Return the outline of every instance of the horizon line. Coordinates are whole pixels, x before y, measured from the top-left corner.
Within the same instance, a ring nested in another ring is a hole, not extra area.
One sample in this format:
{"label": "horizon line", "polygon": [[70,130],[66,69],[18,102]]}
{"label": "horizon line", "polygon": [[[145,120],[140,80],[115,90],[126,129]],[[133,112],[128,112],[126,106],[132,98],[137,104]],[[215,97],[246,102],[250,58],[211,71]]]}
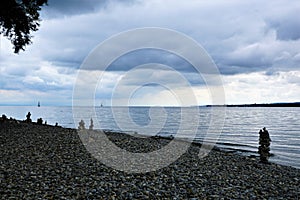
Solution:
{"label": "horizon line", "polygon": [[[177,105],[118,105],[114,106],[110,105],[106,105],[100,106],[102,105],[93,106],[95,105],[90,106],[86,105],[76,106],[77,107],[198,107],[217,106],[230,106],[228,107],[235,106],[254,106],[267,105],[286,104],[300,104],[300,100],[299,102],[281,102],[263,103],[247,103],[221,104],[206,104],[181,106]],[[45,105],[41,105],[41,107],[73,107],[73,105],[68,105],[50,104],[43,104]],[[34,107],[38,107],[37,105],[27,104],[0,104],[0,106],[23,106]]]}

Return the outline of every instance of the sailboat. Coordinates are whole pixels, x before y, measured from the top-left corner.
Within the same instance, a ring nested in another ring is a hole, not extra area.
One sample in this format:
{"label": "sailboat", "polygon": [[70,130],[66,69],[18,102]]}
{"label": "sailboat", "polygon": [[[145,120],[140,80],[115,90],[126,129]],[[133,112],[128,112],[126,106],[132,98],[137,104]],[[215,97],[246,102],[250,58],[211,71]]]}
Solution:
{"label": "sailboat", "polygon": [[38,105],[36,106],[40,107],[40,102],[38,100]]}

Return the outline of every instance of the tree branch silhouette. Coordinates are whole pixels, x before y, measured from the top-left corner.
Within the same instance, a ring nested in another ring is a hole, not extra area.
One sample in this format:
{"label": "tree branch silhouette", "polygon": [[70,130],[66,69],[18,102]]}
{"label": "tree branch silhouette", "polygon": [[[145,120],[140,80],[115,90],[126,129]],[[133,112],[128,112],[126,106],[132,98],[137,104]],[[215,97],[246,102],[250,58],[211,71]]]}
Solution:
{"label": "tree branch silhouette", "polygon": [[13,45],[14,53],[19,53],[20,50],[25,50],[25,46],[31,44],[32,42],[31,40],[33,36],[30,34],[34,31],[37,31],[40,25],[40,16],[39,12],[42,6],[47,4],[47,0],[0,0],[0,34],[2,34],[10,40]]}

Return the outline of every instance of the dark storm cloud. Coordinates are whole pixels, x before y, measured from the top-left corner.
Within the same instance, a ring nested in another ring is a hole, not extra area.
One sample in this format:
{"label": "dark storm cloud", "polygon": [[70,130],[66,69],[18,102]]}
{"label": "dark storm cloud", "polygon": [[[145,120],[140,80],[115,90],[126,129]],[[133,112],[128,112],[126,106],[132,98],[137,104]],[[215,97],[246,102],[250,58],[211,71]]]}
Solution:
{"label": "dark storm cloud", "polygon": [[52,63],[53,64],[56,66],[64,67],[69,68],[73,68],[78,69],[80,67],[81,63],[81,61],[68,60],[64,59],[61,60],[57,59],[58,60],[53,60]]}
{"label": "dark storm cloud", "polygon": [[257,72],[258,71],[262,71],[264,70],[260,67],[252,67],[250,68],[248,63],[246,66],[239,66],[233,65],[227,66],[229,65],[220,65],[222,64],[218,65],[220,73],[224,75],[233,75],[245,73]]}
{"label": "dark storm cloud", "polygon": [[[76,73],[84,59],[102,42],[114,35],[132,29],[147,27],[159,27],[171,29],[187,35],[203,46],[218,67],[224,79],[231,83],[229,93],[236,90],[241,91],[248,85],[240,84],[240,79],[247,79],[251,80],[250,86],[257,84],[257,88],[276,84],[280,87],[286,84],[299,85],[300,53],[300,22],[298,18],[300,10],[300,5],[298,1],[291,1],[287,2],[282,0],[266,1],[242,1],[238,0],[224,1],[218,0],[210,1],[134,0],[49,0],[49,6],[45,6],[41,11],[42,19],[40,30],[34,33],[33,44],[17,56],[9,53],[11,48],[10,43],[0,38],[1,45],[0,58],[0,90],[9,90],[6,95],[9,102],[9,95],[17,95],[23,101],[26,89],[37,92],[42,91],[46,94],[51,93],[53,99],[65,100],[64,96],[72,96],[72,83],[76,77]],[[145,49],[138,51],[131,52],[116,59],[107,69],[108,77],[101,89],[99,98],[108,98],[119,76],[140,65],[152,63],[156,63],[168,66],[182,74],[191,84],[203,86],[204,82],[200,75],[195,71],[193,66],[183,58],[165,51]],[[142,83],[149,77],[158,83],[162,78],[164,82],[174,85],[182,84],[166,67],[156,70],[149,65],[147,69],[138,71],[132,74],[124,84],[131,87]],[[104,56],[97,57],[100,62],[110,55],[114,47],[113,45],[105,49]],[[85,73],[91,74],[99,65],[95,66]],[[10,89],[19,89],[20,94],[11,93]],[[137,39],[134,38],[123,45],[128,46]],[[161,37],[161,43],[167,42],[168,37]],[[277,93],[284,98],[285,89]],[[187,48],[185,44],[180,44],[177,49]],[[263,82],[266,77],[274,82]],[[28,93],[28,99],[37,94]],[[234,102],[238,102],[236,95],[233,95]],[[269,96],[275,95],[271,89]],[[295,87],[292,91],[299,91]],[[173,44],[178,44],[176,39]],[[57,97],[58,92],[61,96]],[[248,100],[248,91],[246,95]]]}
{"label": "dark storm cloud", "polygon": [[[295,14],[297,9],[294,5],[285,7],[279,2],[273,11],[268,3],[251,3],[232,1],[232,6],[222,2],[216,3],[197,3],[187,2],[186,5],[178,2],[154,3],[147,6],[147,2],[137,3],[133,0],[122,1],[112,0],[97,1],[89,0],[85,1],[73,0],[60,1],[56,0],[49,0],[49,8],[52,13],[62,15],[81,15],[74,17],[68,17],[49,21],[48,26],[42,26],[39,33],[44,35],[40,38],[46,41],[43,50],[43,59],[58,65],[67,67],[78,68],[80,64],[92,49],[101,42],[115,34],[129,29],[146,26],[159,26],[181,31],[191,37],[204,46],[218,66],[221,73],[225,75],[263,71],[272,67],[282,51],[286,51],[293,55],[299,48],[297,44],[292,44],[299,38],[300,26]],[[173,55],[162,52],[152,52],[148,51],[134,53],[122,56],[110,66],[109,71],[125,71],[135,66],[151,62],[164,64],[185,72],[192,72],[193,68],[189,63]],[[284,59],[280,66],[276,66],[276,69],[291,67],[282,64],[289,63]],[[268,36],[272,31],[275,32],[275,38]],[[283,44],[287,39],[291,44]],[[172,7],[167,8],[162,5],[168,5]],[[124,5],[124,2],[130,4],[130,6]],[[185,17],[179,17],[183,12]],[[278,41],[283,43],[275,43]]]}
{"label": "dark storm cloud", "polygon": [[89,13],[94,12],[100,9],[106,8],[110,3],[130,3],[134,1],[135,0],[124,0],[126,1],[118,0],[48,0],[48,6],[45,6],[43,10],[48,17],[58,17],[62,15],[76,15]]}
{"label": "dark storm cloud", "polygon": [[300,39],[300,23],[298,20],[297,23],[283,24],[282,24],[278,27],[277,28],[277,35],[278,39],[285,40],[296,40]]}
{"label": "dark storm cloud", "polygon": [[[158,72],[160,75],[163,74],[164,80],[167,81],[176,83],[177,80],[173,80],[172,76],[165,75],[172,71],[176,71],[181,74],[184,78],[188,80],[190,84],[194,85],[205,84],[201,76],[196,70],[196,68],[185,59],[177,55],[167,51],[156,49],[143,49],[139,50],[133,51],[122,56],[115,60],[106,70],[112,72],[117,71],[121,71],[126,72],[135,68],[146,64],[153,63],[153,65],[148,65],[148,67],[142,69],[147,69],[151,71],[150,75],[154,72]],[[138,84],[135,81],[139,82],[142,78],[142,80],[149,78],[146,72],[144,74],[146,77],[135,77],[131,83],[128,83],[128,85],[134,85]],[[159,65],[167,66],[167,68],[159,67]],[[142,76],[142,74],[138,75]]]}
{"label": "dark storm cloud", "polygon": [[252,72],[263,71],[271,67],[272,67],[273,62],[273,58],[266,54],[258,51],[249,53],[250,52],[244,53],[240,53],[242,52],[234,51],[236,52],[231,52],[227,55],[225,54],[223,58],[219,60],[216,59],[216,62],[221,74],[231,75],[243,73],[248,73]]}
{"label": "dark storm cloud", "polygon": [[290,18],[292,19],[284,19],[277,21],[271,21],[270,23],[270,27],[275,29],[276,31],[276,35],[278,40],[296,40],[300,39],[300,23],[299,19],[295,18]]}
{"label": "dark storm cloud", "polygon": [[107,2],[107,0],[100,1],[88,0],[49,0],[48,2],[48,6],[45,8],[46,10],[51,12],[58,13],[66,15],[82,14],[83,13],[91,12],[95,11],[95,8],[99,6],[104,6]]}
{"label": "dark storm cloud", "polygon": [[196,72],[195,68],[187,61],[183,58],[167,51],[156,49],[141,49],[143,50],[138,50],[130,52],[116,59],[107,69],[109,71],[127,71],[137,66],[149,63],[157,63],[165,65],[171,67],[172,69],[184,72]]}

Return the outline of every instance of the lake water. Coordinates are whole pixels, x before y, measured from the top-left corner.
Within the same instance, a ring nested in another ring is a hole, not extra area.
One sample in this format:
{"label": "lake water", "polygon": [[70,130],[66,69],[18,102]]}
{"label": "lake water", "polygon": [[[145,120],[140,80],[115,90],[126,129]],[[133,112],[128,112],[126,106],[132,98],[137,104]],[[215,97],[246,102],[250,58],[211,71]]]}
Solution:
{"label": "lake water", "polygon": [[[231,107],[226,109],[225,122],[223,126],[216,145],[218,147],[228,151],[235,151],[242,154],[258,156],[257,152],[258,142],[258,130],[266,126],[269,131],[272,140],[271,147],[271,152],[273,155],[270,159],[271,162],[300,168],[300,108],[262,108],[240,107]],[[192,129],[196,128],[196,135],[194,140],[198,141],[202,141],[205,136],[210,125],[211,113],[211,108],[201,107],[197,110],[194,108],[178,108],[174,107],[162,108],[136,107],[114,107],[113,112],[111,107],[98,107],[94,110],[97,116],[94,120],[95,128],[127,132],[134,131],[141,134],[152,135],[174,135],[181,130],[181,137],[188,138],[193,136]],[[0,113],[18,119],[25,119],[27,112],[31,112],[33,121],[41,117],[49,124],[55,124],[56,122],[63,127],[73,128],[77,127],[80,119],[84,119],[87,128],[90,123],[91,113],[94,108],[81,108],[80,117],[78,114],[73,119],[72,107],[34,107],[18,106],[14,107],[10,106],[0,106]],[[182,111],[187,114],[187,122],[183,123]],[[195,118],[199,117],[199,123]]]}

